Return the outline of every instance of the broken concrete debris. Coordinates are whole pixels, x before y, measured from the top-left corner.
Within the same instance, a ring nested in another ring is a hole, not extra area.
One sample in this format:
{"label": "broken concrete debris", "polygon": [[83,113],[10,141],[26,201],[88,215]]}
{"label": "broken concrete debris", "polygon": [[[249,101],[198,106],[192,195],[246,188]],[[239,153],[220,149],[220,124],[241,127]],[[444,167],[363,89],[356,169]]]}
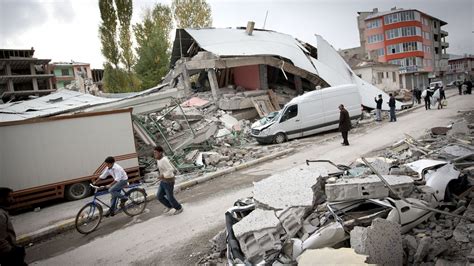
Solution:
{"label": "broken concrete debris", "polygon": [[371,264],[388,265],[402,265],[403,259],[402,237],[399,224],[379,218],[377,218],[372,221],[372,225],[368,227],[356,227],[351,231],[350,236],[351,247],[355,250],[356,253],[361,254],[368,255],[366,262]]}
{"label": "broken concrete debris", "polygon": [[[474,259],[473,251],[474,235],[474,208],[472,186],[472,165],[468,164],[474,160],[470,153],[455,153],[460,149],[451,147],[464,145],[457,139],[468,140],[468,135],[456,134],[455,140],[449,133],[445,135],[427,135],[418,140],[408,136],[395,145],[379,152],[379,156],[366,160],[374,170],[364,164],[361,158],[348,167],[318,160],[318,164],[301,165],[273,175],[254,184],[253,197],[234,205],[244,210],[230,220],[226,219],[227,227],[227,263],[261,263],[279,265],[299,262],[308,257],[319,257],[320,252],[331,250],[363,254],[364,262],[385,265],[411,265],[426,264],[436,265],[455,264],[466,265]],[[232,241],[240,242],[240,247],[233,245]],[[335,260],[331,258],[328,263],[332,264]],[[464,164],[456,164],[460,160]]]}

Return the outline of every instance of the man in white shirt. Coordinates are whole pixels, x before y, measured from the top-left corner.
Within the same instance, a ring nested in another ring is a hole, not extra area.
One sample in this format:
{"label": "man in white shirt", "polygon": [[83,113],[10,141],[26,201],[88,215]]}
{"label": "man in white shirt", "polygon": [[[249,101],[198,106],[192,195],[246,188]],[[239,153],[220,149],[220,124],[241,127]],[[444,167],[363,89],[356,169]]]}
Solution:
{"label": "man in white shirt", "polygon": [[127,174],[123,168],[115,162],[115,160],[112,156],[108,156],[105,160],[107,167],[103,172],[94,182],[93,181],[94,186],[99,179],[106,179],[108,176],[112,176],[113,182],[106,186],[106,187],[111,194],[111,203],[109,211],[105,215],[106,217],[110,215],[110,216],[114,216],[114,212],[116,207],[117,198],[120,198],[121,202],[119,203],[122,208],[127,200],[126,196],[121,193],[121,189],[128,185],[128,178]]}
{"label": "man in white shirt", "polygon": [[158,178],[161,181],[157,193],[157,198],[166,208],[165,213],[175,215],[180,213],[184,210],[181,205],[175,198],[173,193],[175,181],[175,174],[174,176],[175,169],[169,160],[164,154],[164,149],[160,146],[154,147],[154,155],[157,160],[157,164],[158,168],[160,174]]}

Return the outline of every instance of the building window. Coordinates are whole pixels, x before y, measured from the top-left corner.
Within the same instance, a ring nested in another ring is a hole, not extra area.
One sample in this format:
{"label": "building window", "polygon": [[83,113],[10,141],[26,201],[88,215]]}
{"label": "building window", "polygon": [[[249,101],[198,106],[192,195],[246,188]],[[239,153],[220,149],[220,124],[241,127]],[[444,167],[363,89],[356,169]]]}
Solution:
{"label": "building window", "polygon": [[393,82],[396,82],[396,72],[392,72],[392,78]]}
{"label": "building window", "polygon": [[389,24],[405,21],[421,20],[420,19],[420,14],[414,14],[419,12],[411,11],[403,11],[401,12],[395,13],[384,16],[384,22],[386,25]]}
{"label": "building window", "polygon": [[431,53],[431,46],[427,45],[423,45],[423,51],[426,53]]}
{"label": "building window", "polygon": [[69,76],[69,69],[61,69],[61,75],[64,76]]}
{"label": "building window", "polygon": [[416,36],[422,36],[421,29],[420,27],[411,26],[409,27],[405,27],[388,30],[385,32],[386,38],[387,40],[392,39],[399,38],[397,37]]}
{"label": "building window", "polygon": [[383,72],[377,72],[377,80],[379,84],[382,83],[383,76]]}
{"label": "building window", "polygon": [[373,43],[382,42],[384,40],[383,35],[384,34],[375,34],[377,35],[372,35],[368,36],[368,43]]}
{"label": "building window", "polygon": [[367,22],[366,25],[367,25],[367,29],[379,28],[380,27],[382,23],[381,24],[381,19],[375,19],[377,20],[372,20]]}
{"label": "building window", "polygon": [[431,39],[431,34],[428,32],[423,32],[423,38],[429,40]]}
{"label": "building window", "polygon": [[384,48],[379,48],[381,49],[377,49],[377,54],[380,58],[380,56],[384,56],[385,54]]}

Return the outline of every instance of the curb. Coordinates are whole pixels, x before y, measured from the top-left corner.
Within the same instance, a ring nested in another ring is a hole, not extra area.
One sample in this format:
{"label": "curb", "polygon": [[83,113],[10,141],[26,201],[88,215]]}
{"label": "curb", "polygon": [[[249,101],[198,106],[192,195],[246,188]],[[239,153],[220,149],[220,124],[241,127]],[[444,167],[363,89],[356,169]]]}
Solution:
{"label": "curb", "polygon": [[[180,183],[175,186],[175,192],[178,192],[196,185],[227,174],[238,171],[263,162],[288,154],[294,152],[296,148],[290,148],[285,150],[269,155],[235,166],[217,171],[192,180],[187,181]],[[18,236],[17,241],[18,244],[27,246],[30,243],[32,243],[60,233],[75,227],[75,217],[73,217],[38,230],[34,232]],[[156,193],[148,193],[152,190],[155,191],[156,187],[145,189],[148,195],[147,200],[148,202],[156,199]]]}

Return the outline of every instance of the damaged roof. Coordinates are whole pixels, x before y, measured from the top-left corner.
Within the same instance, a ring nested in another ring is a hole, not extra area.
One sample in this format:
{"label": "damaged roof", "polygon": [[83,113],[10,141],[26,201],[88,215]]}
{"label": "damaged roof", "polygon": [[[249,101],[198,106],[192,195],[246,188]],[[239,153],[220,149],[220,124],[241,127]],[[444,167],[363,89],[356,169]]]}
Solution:
{"label": "damaged roof", "polygon": [[0,122],[4,122],[22,120],[33,118],[49,116],[58,114],[90,106],[93,106],[118,100],[116,99],[110,99],[104,98],[69,90],[60,90],[55,93],[50,94],[45,96],[30,100],[3,104],[0,104]]}

